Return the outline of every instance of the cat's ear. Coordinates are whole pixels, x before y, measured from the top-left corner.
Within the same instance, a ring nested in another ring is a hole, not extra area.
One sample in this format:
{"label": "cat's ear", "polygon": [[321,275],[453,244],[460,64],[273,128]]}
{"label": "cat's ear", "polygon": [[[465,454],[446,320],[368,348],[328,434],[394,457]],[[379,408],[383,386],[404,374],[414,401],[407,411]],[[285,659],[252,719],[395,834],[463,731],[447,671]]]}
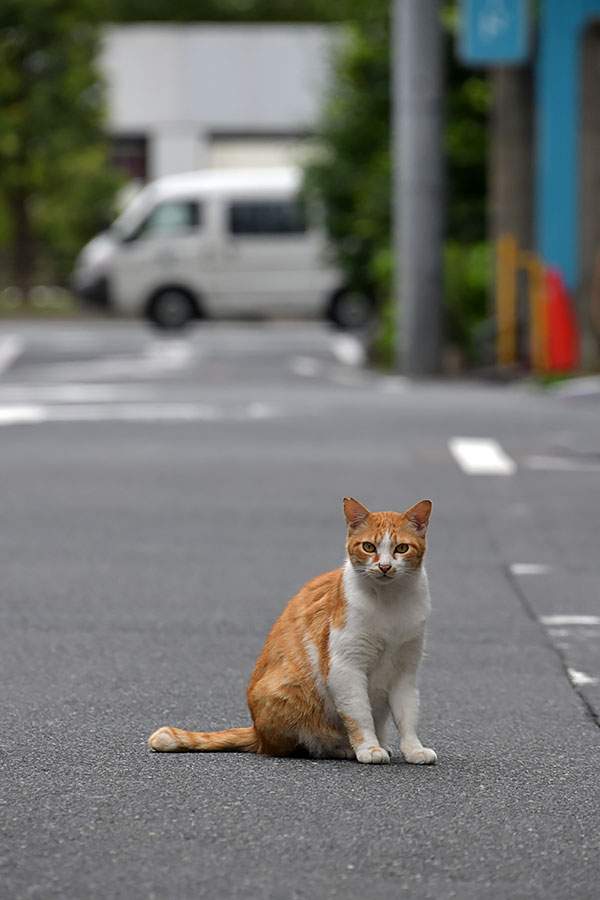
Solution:
{"label": "cat's ear", "polygon": [[427,499],[419,502],[405,512],[405,516],[420,535],[425,535],[431,512],[432,505],[431,501]]}
{"label": "cat's ear", "polygon": [[370,511],[356,500],[353,498],[344,498],[343,502],[345,519],[349,530],[356,530],[359,526],[363,524],[370,515]]}

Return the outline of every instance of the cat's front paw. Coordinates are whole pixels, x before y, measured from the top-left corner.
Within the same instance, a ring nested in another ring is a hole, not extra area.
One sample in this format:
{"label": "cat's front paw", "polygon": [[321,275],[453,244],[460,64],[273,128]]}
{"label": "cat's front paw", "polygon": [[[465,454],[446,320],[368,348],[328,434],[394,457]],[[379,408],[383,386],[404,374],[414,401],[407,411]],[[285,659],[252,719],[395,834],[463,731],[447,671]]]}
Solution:
{"label": "cat's front paw", "polygon": [[376,746],[363,745],[356,750],[356,757],[359,762],[370,764],[386,764],[390,762],[390,756],[387,750],[382,747]]}
{"label": "cat's front paw", "polygon": [[403,753],[405,759],[407,763],[421,765],[437,763],[437,755],[433,749],[424,747],[420,747],[409,750]]}

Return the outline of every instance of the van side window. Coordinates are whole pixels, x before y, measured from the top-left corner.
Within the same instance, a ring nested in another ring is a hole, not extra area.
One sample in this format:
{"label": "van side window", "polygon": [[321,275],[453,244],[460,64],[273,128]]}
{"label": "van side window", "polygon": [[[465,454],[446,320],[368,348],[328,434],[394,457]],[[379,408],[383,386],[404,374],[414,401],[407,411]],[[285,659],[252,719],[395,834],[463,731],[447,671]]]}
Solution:
{"label": "van side window", "polygon": [[201,224],[201,211],[200,206],[197,202],[187,201],[166,201],[157,205],[126,240],[133,241],[144,237],[183,233],[197,229]]}
{"label": "van side window", "polygon": [[302,233],[306,231],[306,220],[302,204],[296,200],[282,200],[280,201],[235,201],[230,204],[229,211],[229,232],[236,235],[281,235]]}

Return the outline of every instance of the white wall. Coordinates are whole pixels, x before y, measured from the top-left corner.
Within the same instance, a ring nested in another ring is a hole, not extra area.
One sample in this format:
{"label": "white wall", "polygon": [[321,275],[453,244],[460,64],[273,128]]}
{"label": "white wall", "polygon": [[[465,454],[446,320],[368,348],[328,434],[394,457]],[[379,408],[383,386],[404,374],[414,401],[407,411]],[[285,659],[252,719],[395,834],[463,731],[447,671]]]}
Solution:
{"label": "white wall", "polygon": [[149,140],[149,177],[193,169],[211,162],[210,140],[212,135],[296,134],[311,131],[318,116],[327,82],[332,49],[337,29],[324,26],[284,25],[181,25],[144,24],[108,27],[100,63],[108,83],[109,128],[114,135],[146,135]]}

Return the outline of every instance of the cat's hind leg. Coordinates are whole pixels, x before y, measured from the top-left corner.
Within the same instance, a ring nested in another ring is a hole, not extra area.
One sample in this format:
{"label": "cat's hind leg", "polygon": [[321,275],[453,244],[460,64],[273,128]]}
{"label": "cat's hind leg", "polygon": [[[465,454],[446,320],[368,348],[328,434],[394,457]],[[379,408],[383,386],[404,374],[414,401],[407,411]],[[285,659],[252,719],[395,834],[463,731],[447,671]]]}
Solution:
{"label": "cat's hind leg", "polygon": [[277,757],[287,757],[292,756],[294,752],[298,747],[300,742],[296,736],[289,734],[280,733],[273,729],[265,730],[256,728],[258,740],[258,753],[262,755]]}
{"label": "cat's hind leg", "polygon": [[354,751],[350,745],[346,746],[337,746],[332,749],[329,754],[330,758],[339,759],[354,759],[355,755]]}

